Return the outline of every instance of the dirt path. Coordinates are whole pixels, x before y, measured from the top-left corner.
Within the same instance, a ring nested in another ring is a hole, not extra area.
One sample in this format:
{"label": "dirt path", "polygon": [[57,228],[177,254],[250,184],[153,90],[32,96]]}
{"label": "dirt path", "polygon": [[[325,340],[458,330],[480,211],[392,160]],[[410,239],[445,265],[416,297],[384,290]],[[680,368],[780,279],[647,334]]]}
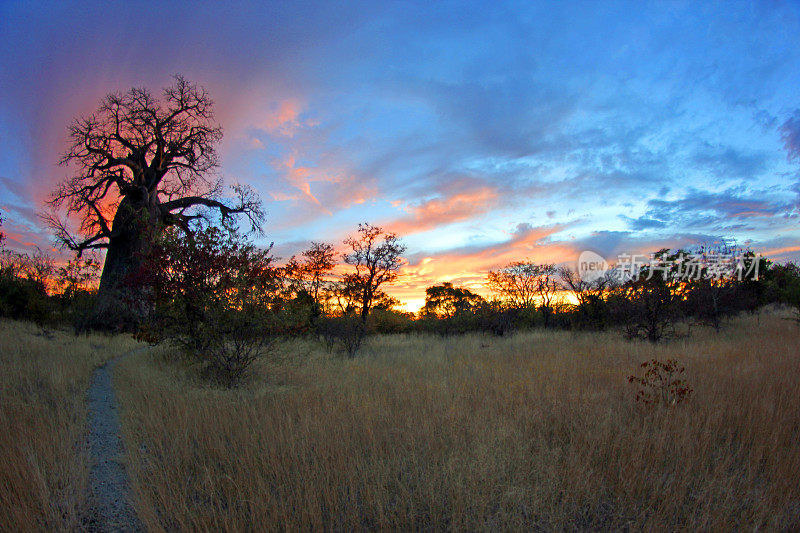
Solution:
{"label": "dirt path", "polygon": [[88,439],[90,458],[90,499],[91,511],[87,526],[92,531],[114,532],[143,531],[133,509],[128,480],[124,465],[124,452],[117,411],[117,405],[112,380],[112,373],[117,361],[143,349],[137,349],[117,357],[94,371],[87,394],[87,399],[89,404]]}

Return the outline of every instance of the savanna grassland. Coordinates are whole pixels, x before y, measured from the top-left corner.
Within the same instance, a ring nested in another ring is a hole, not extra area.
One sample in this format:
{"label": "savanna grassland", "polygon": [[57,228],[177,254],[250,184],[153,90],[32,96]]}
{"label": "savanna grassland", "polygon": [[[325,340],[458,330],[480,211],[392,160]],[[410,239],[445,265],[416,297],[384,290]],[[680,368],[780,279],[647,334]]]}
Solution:
{"label": "savanna grassland", "polygon": [[123,352],[136,344],[128,337],[95,335],[81,336],[59,331],[47,331],[28,323],[0,319],[0,451],[0,530],[23,531],[79,530],[83,528],[87,510],[88,455],[86,441],[87,408],[85,395],[93,369],[108,359]]}
{"label": "savanna grassland", "polygon": [[[731,319],[720,332],[695,328],[691,336],[656,345],[623,340],[618,332],[582,333],[538,330],[507,337],[472,335],[450,337],[393,335],[371,337],[355,359],[330,355],[315,341],[296,340],[280,345],[272,357],[259,361],[250,379],[238,390],[212,389],[196,378],[196,373],[161,349],[132,356],[121,363],[115,376],[137,512],[148,530],[246,531],[261,530],[441,529],[456,530],[536,529],[651,529],[720,530],[740,529],[797,530],[800,526],[800,327],[779,312]],[[677,358],[686,366],[685,379],[694,391],[688,401],[671,407],[647,407],[635,401],[636,388],[626,380],[642,360]],[[75,442],[75,432],[67,431],[54,440],[62,447]],[[66,403],[64,418],[78,408]]]}

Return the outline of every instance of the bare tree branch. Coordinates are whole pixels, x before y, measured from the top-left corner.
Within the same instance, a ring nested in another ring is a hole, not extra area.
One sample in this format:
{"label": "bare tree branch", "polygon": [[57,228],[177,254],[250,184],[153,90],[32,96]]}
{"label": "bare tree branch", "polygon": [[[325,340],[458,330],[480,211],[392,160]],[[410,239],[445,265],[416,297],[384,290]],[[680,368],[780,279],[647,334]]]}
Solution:
{"label": "bare tree branch", "polygon": [[[225,220],[236,214],[246,214],[254,230],[259,230],[264,216],[258,197],[252,189],[234,186],[234,200],[229,204],[222,199],[220,181],[215,174],[218,164],[216,146],[222,137],[222,129],[214,122],[213,103],[205,89],[176,76],[173,85],[165,89],[159,99],[144,88],[134,88],[125,93],[109,93],[94,113],[73,122],[69,129],[70,146],[59,162],[75,169],[75,173],[59,185],[48,201],[51,213],[47,219],[61,245],[78,250],[109,245],[108,240],[120,234],[112,232],[112,220],[125,225],[144,212],[160,215],[159,223],[187,229],[189,222],[203,217],[185,211],[194,206],[216,211]],[[61,209],[80,219],[79,236],[74,236],[56,214]],[[120,218],[119,209],[124,203],[126,210]]]}

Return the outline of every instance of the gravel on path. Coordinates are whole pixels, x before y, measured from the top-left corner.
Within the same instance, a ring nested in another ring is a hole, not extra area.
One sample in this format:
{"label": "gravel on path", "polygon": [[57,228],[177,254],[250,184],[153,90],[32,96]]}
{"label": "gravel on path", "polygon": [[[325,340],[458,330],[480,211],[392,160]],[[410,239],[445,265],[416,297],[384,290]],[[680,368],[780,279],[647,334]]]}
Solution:
{"label": "gravel on path", "polygon": [[124,463],[124,449],[121,437],[117,404],[112,381],[112,373],[118,361],[143,349],[131,351],[116,357],[94,371],[87,394],[89,408],[88,429],[88,440],[90,460],[89,488],[90,492],[90,514],[87,525],[89,531],[118,532],[143,531],[133,508],[128,479]]}

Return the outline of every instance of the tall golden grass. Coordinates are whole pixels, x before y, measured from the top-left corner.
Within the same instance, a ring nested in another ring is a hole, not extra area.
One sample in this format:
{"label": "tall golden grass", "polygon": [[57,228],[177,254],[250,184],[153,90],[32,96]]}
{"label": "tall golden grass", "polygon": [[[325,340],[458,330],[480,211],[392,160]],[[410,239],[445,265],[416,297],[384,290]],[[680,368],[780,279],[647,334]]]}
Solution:
{"label": "tall golden grass", "polygon": [[106,360],[133,345],[129,338],[93,335],[80,337],[64,332],[46,332],[32,324],[2,320],[0,324],[0,530],[7,531],[79,530],[86,515],[88,470],[86,442],[86,392],[92,370]]}
{"label": "tall golden grass", "polygon": [[[537,529],[799,529],[800,519],[800,329],[776,314],[733,319],[720,334],[698,330],[692,337],[658,345],[622,341],[618,333],[530,332],[507,338],[481,337],[384,336],[372,339],[356,360],[328,357],[314,342],[285,343],[276,359],[262,362],[248,386],[235,392],[210,389],[197,382],[185,368],[149,353],[131,357],[120,366],[115,380],[121,397],[123,424],[139,516],[150,530],[249,531],[255,530],[448,529],[454,530]],[[688,403],[669,408],[647,408],[634,402],[635,389],[626,379],[642,360],[677,358],[686,365],[686,379],[695,391]]]}

